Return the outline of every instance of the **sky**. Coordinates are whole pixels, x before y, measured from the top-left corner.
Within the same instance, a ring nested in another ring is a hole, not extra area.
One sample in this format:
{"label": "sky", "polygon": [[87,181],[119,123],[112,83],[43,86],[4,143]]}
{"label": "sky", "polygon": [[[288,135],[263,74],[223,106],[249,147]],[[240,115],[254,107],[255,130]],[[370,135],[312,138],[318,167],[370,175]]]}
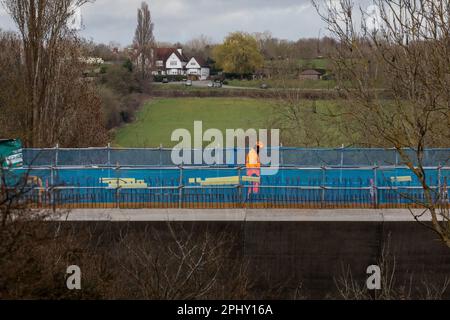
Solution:
{"label": "sky", "polygon": [[[270,31],[273,36],[281,39],[296,40],[302,38],[324,36],[327,32],[326,27],[311,4],[311,0],[147,0],[155,26],[154,32],[156,40],[160,42],[183,43],[202,34],[208,36],[215,42],[221,42],[227,34],[234,31],[257,32]],[[119,43],[123,46],[130,44],[132,41],[136,24],[136,14],[142,0],[96,0],[91,3],[87,3],[82,9],[82,13],[84,28],[80,33],[82,37],[107,44],[112,41]],[[0,28],[4,30],[14,29],[14,25],[4,9],[0,7]]]}

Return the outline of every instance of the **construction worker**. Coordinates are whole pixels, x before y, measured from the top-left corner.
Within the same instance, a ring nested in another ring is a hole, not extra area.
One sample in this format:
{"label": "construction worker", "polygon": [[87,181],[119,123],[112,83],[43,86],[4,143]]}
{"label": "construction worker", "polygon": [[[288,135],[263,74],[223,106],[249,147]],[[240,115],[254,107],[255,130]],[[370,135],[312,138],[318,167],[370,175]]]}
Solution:
{"label": "construction worker", "polygon": [[[260,157],[259,155],[260,151],[264,146],[263,142],[258,142],[255,147],[251,148],[246,158],[246,162],[247,174],[248,177],[258,177],[258,179],[261,175],[261,169]],[[248,194],[255,193],[259,193],[259,187],[260,183],[258,182],[253,182],[253,187],[248,189]]]}

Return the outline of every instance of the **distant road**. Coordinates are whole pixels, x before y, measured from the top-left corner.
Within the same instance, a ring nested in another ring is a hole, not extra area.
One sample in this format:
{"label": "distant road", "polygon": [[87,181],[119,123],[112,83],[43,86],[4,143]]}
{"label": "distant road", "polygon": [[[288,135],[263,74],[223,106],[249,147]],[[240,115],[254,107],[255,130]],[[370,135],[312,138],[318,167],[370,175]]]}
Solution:
{"label": "distant road", "polygon": [[[208,88],[208,84],[212,82],[209,80],[205,80],[203,81],[193,81],[192,83],[192,87],[203,88]],[[245,87],[233,86],[223,85],[222,89],[231,89],[250,90],[259,90],[259,88],[251,87]],[[154,84],[161,85],[169,86],[172,85],[184,85],[185,83],[186,82],[179,81],[177,82],[170,82],[166,84],[160,83],[156,83]],[[211,90],[220,90],[220,88],[211,88]]]}

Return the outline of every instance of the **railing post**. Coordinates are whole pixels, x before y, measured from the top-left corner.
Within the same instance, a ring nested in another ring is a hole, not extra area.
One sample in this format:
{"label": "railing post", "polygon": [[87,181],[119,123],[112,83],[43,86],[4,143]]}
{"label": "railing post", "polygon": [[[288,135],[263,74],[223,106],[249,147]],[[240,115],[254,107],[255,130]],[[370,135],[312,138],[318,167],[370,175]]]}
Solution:
{"label": "railing post", "polygon": [[111,147],[110,143],[108,143],[107,148],[107,166],[110,167],[111,165]]}
{"label": "railing post", "polygon": [[55,147],[55,166],[58,166],[59,156],[59,143],[57,143]]}
{"label": "railing post", "polygon": [[443,191],[442,200],[443,209],[447,209],[448,210],[450,208],[449,205],[450,198],[449,197],[448,186],[447,177],[444,177],[443,185],[442,187]]}
{"label": "railing post", "polygon": [[116,189],[116,208],[119,209],[120,209],[120,192],[121,188],[119,185]]}
{"label": "railing post", "polygon": [[373,199],[372,199],[374,207],[374,208],[378,208],[379,207],[378,198],[378,193],[377,180],[378,172],[377,174],[378,168],[379,167],[374,167],[374,177],[372,189]]}
{"label": "railing post", "polygon": [[50,178],[50,185],[48,190],[50,191],[49,193],[50,201],[51,206],[52,204],[53,212],[55,212],[54,193],[54,169],[53,165],[50,169],[51,173]]}
{"label": "railing post", "polygon": [[116,208],[119,209],[120,209],[120,191],[121,187],[120,182],[120,176],[119,178],[120,173],[118,171],[120,167],[117,167],[116,170],[116,187],[115,191],[116,201]]}
{"label": "railing post", "polygon": [[178,207],[181,209],[183,206],[183,188],[184,190],[183,181],[183,167],[181,164],[179,167],[180,171],[179,178],[179,202]]}
{"label": "railing post", "polygon": [[242,195],[242,187],[243,189],[242,180],[242,169],[240,165],[238,168],[239,183],[238,186],[239,208],[243,208],[244,207],[244,203]]}
{"label": "railing post", "polygon": [[340,166],[340,176],[339,183],[342,184],[343,174],[344,158],[344,144],[342,144],[341,149]]}
{"label": "railing post", "polygon": [[321,197],[321,208],[324,208],[325,206],[325,194],[326,190],[325,183],[326,173],[326,169],[323,165],[322,167],[322,177],[321,190],[322,188]]}
{"label": "railing post", "polygon": [[441,165],[440,163],[437,169],[439,171],[437,172],[438,180],[438,187],[439,205],[443,207],[444,203],[445,191],[442,187],[441,184]]}

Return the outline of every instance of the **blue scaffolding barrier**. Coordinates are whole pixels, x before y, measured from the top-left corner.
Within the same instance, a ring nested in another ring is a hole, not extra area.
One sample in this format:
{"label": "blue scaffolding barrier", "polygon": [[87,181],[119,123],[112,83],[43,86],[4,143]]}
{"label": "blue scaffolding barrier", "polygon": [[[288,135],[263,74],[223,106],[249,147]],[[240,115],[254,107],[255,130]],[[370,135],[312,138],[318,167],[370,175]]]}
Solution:
{"label": "blue scaffolding barrier", "polygon": [[[364,208],[421,206],[425,201],[423,189],[421,183],[411,170],[404,166],[394,150],[368,149],[298,149],[280,148],[281,164],[276,168],[261,168],[260,177],[253,181],[245,166],[232,165],[212,166],[175,166],[170,160],[170,153],[165,149],[60,149],[24,149],[25,167],[9,170],[11,184],[18,183],[22,179],[26,189],[25,201],[34,207],[99,208],[105,207],[126,208],[336,208]],[[435,149],[426,151],[424,160],[427,185],[431,188],[435,201],[448,205],[448,181],[450,177],[450,167],[446,165],[450,154],[450,149]]]}

